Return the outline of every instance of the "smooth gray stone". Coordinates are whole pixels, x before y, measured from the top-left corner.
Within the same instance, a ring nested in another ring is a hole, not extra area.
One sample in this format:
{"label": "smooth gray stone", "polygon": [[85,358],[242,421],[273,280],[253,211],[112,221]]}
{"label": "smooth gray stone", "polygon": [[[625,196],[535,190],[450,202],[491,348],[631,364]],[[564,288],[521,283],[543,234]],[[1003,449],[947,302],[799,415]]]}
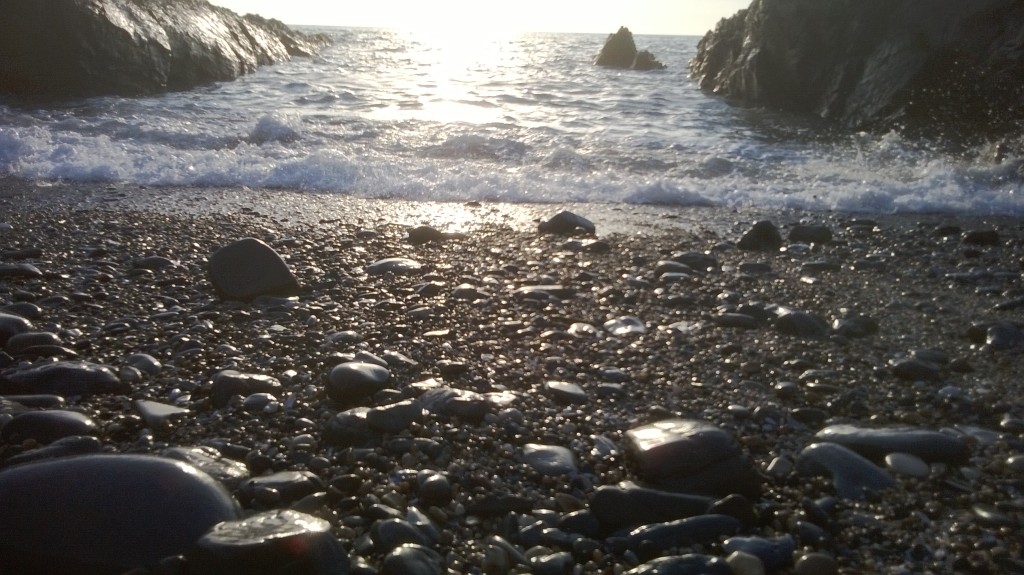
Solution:
{"label": "smooth gray stone", "polygon": [[728,515],[712,514],[707,514],[670,522],[652,524],[633,529],[625,539],[629,547],[635,549],[643,542],[657,550],[662,551],[679,546],[686,543],[699,543],[704,544],[717,541],[724,537],[735,535],[743,529],[743,524],[737,519]]}
{"label": "smooth gray stone", "polygon": [[255,574],[280,575],[348,575],[350,568],[350,560],[342,545],[331,533],[331,523],[317,517],[292,510],[271,510],[241,520],[220,522],[199,539],[194,548],[186,554],[189,575],[251,575]]}
{"label": "smooth gray stone", "polygon": [[774,328],[782,334],[808,339],[822,339],[828,336],[830,332],[830,327],[828,323],[817,315],[808,312],[798,311],[789,311],[778,316],[774,322]]}
{"label": "smooth gray stone", "polygon": [[138,269],[157,270],[176,267],[181,264],[164,256],[152,255],[153,256],[148,256],[136,258],[131,262],[132,267]]}
{"label": "smooth gray stone", "polygon": [[47,444],[62,438],[71,436],[94,435],[98,433],[98,427],[92,419],[82,413],[63,410],[45,410],[43,411],[31,411],[19,414],[0,429],[0,438],[5,442],[11,443],[20,442],[31,439],[41,444]]}
{"label": "smooth gray stone", "polygon": [[859,315],[859,316],[837,319],[833,321],[832,328],[836,334],[844,337],[853,338],[865,337],[876,334],[879,329],[878,321],[868,316]]}
{"label": "smooth gray stone", "polygon": [[716,258],[708,254],[701,252],[683,252],[673,254],[670,259],[673,261],[681,263],[698,272],[707,272],[720,269],[721,265]]}
{"label": "smooth gray stone", "polygon": [[416,273],[423,269],[423,265],[419,262],[410,258],[395,257],[378,260],[365,268],[368,275],[381,275],[389,273],[397,275]]}
{"label": "smooth gray stone", "polygon": [[60,339],[56,334],[49,332],[28,331],[13,335],[8,339],[4,349],[7,353],[15,356],[30,348],[40,346],[53,346],[60,347],[62,343]]}
{"label": "smooth gray stone", "polygon": [[710,497],[670,492],[640,487],[630,483],[620,483],[619,485],[598,487],[590,497],[589,508],[600,523],[603,530],[609,533],[624,527],[632,527],[646,524],[672,521],[700,515],[706,512],[714,500]]}
{"label": "smooth gray stone", "polygon": [[0,310],[0,346],[5,342],[4,337],[3,316],[8,315],[19,316],[27,320],[35,320],[42,319],[43,315],[42,309],[37,305],[31,302],[19,301],[3,306]]}
{"label": "smooth gray stone", "polygon": [[241,373],[235,370],[222,370],[212,376],[211,401],[214,407],[218,408],[226,406],[231,398],[236,395],[247,396],[257,393],[267,393],[276,394],[283,390],[281,383],[276,377],[260,374]]}
{"label": "smooth gray stone", "polygon": [[568,211],[563,211],[556,214],[549,219],[539,224],[538,229],[540,233],[559,234],[572,234],[581,231],[587,234],[596,234],[596,226],[588,219]]}
{"label": "smooth gray stone", "polygon": [[58,409],[66,407],[66,402],[64,398],[58,395],[50,394],[34,394],[32,395],[7,395],[0,398],[0,401],[6,400],[27,408],[44,409]]}
{"label": "smooth gray stone", "polygon": [[442,556],[431,548],[415,544],[406,544],[398,547],[387,554],[382,561],[378,575],[443,575],[446,571],[446,565]]}
{"label": "smooth gray stone", "polygon": [[864,499],[869,493],[881,491],[896,486],[896,481],[884,470],[862,456],[846,447],[833,443],[814,443],[803,449],[797,459],[796,470],[803,476],[826,475],[830,476],[838,496],[847,499]]}
{"label": "smooth gray stone", "polygon": [[34,265],[26,263],[5,263],[0,265],[0,279],[19,278],[35,278],[42,277],[43,273]]}
{"label": "smooth gray stone", "polygon": [[135,568],[154,565],[163,558],[187,552],[203,534],[219,522],[239,519],[241,512],[237,503],[219,483],[198,470],[183,463],[157,457],[136,455],[86,455],[24,464],[0,471],[0,508],[4,511],[0,525],[0,573],[80,573],[117,575]]}
{"label": "smooth gray stone", "polygon": [[709,423],[700,420],[668,419],[628,430],[625,434],[626,448],[638,465],[640,477],[654,487],[693,494],[725,496],[735,492],[755,498],[761,491],[760,479],[749,460],[742,452],[731,434]]}
{"label": "smooth gray stone", "polygon": [[548,285],[533,285],[520,287],[513,291],[513,295],[527,299],[549,299],[553,297],[560,300],[570,298],[574,296],[575,292],[574,288],[553,284]]}
{"label": "smooth gray stone", "polygon": [[866,428],[845,424],[828,426],[815,434],[816,440],[842,445],[872,460],[881,461],[890,453],[899,452],[914,455],[928,462],[943,462],[955,464],[967,463],[970,453],[969,447],[963,438],[938,431],[907,427]]}
{"label": "smooth gray stone", "polygon": [[654,559],[624,573],[624,575],[735,575],[727,562],[721,558],[695,554],[687,554],[680,556],[662,557]]}
{"label": "smooth gray stone", "polygon": [[736,536],[725,540],[722,545],[726,555],[739,551],[744,552],[759,558],[767,571],[776,571],[792,564],[793,560],[793,554],[796,549],[796,542],[792,536],[788,534],[777,538],[751,537]]}
{"label": "smooth gray stone", "polygon": [[575,562],[571,553],[562,551],[539,556],[531,557],[529,563],[531,570],[534,575],[563,575],[571,572]]}
{"label": "smooth gray stone", "polygon": [[901,379],[911,381],[939,381],[941,378],[941,372],[939,366],[931,362],[914,358],[895,361],[891,362],[891,369],[894,375]]}
{"label": "smooth gray stone", "polygon": [[662,260],[657,263],[653,273],[655,277],[660,277],[665,274],[675,273],[693,275],[696,273],[690,266],[673,260]]}
{"label": "smooth gray stone", "polygon": [[572,475],[578,472],[576,457],[570,449],[559,446],[543,445],[530,443],[523,446],[523,454],[524,462],[543,475],[551,476]]}
{"label": "smooth gray stone", "polygon": [[329,374],[326,390],[328,395],[332,400],[344,404],[354,403],[373,395],[385,388],[390,378],[390,371],[386,368],[372,363],[356,361],[352,361],[336,365]]}
{"label": "smooth gray stone", "polygon": [[275,473],[251,478],[243,482],[237,490],[237,495],[243,502],[254,499],[259,491],[265,489],[272,489],[278,492],[283,503],[290,503],[311,494],[325,489],[322,480],[316,475],[309,471],[282,471]]}
{"label": "smooth gray stone", "polygon": [[375,522],[371,528],[370,533],[376,551],[382,553],[390,551],[403,544],[417,544],[430,547],[436,543],[428,534],[405,519],[391,518]]}
{"label": "smooth gray stone", "polygon": [[754,224],[752,228],[745,233],[737,243],[737,247],[742,250],[757,251],[777,251],[783,246],[783,239],[777,227],[771,221],[763,220]]}
{"label": "smooth gray stone", "polygon": [[244,481],[249,478],[249,471],[244,463],[226,458],[218,451],[212,447],[206,446],[196,447],[169,447],[160,452],[161,456],[187,463],[199,469],[224,485],[229,489],[234,490]]}
{"label": "smooth gray stone", "polygon": [[413,423],[422,420],[424,411],[421,405],[413,400],[404,400],[399,402],[383,406],[371,408],[366,415],[366,419],[371,428],[384,433],[399,433],[408,428]]}
{"label": "smooth gray stone", "polygon": [[42,394],[54,394],[66,397],[88,395],[128,393],[129,387],[123,383],[109,366],[82,361],[61,361],[21,370],[8,374],[5,382],[0,378],[0,394],[15,393]]}
{"label": "smooth gray stone", "polygon": [[19,454],[4,461],[4,466],[11,466],[48,459],[98,453],[102,450],[102,443],[97,437],[85,435],[73,435],[60,438],[43,447]]}
{"label": "smooth gray stone", "polygon": [[189,413],[188,409],[147,400],[134,400],[133,405],[148,427],[155,431],[162,430],[174,421]]}
{"label": "smooth gray stone", "polygon": [[208,272],[216,293],[224,299],[249,300],[261,295],[293,296],[298,295],[301,289],[297,279],[277,252],[260,240],[253,238],[243,238],[219,249],[209,257]]}
{"label": "smooth gray stone", "polygon": [[587,393],[578,385],[573,383],[560,381],[548,381],[544,383],[545,393],[557,402],[566,405],[587,403],[589,399]]}
{"label": "smooth gray stone", "polygon": [[157,375],[161,372],[163,367],[161,362],[151,355],[143,353],[135,353],[126,358],[125,363],[130,366],[134,367],[147,374],[152,376]]}

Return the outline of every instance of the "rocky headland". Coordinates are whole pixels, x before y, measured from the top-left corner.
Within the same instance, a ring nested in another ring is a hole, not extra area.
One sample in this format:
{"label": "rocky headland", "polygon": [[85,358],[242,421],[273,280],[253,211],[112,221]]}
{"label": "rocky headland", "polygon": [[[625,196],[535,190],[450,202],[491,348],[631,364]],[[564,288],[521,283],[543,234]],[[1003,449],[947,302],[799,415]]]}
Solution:
{"label": "rocky headland", "polygon": [[213,82],[231,80],[253,71],[260,66],[284,61],[294,56],[311,56],[328,41],[325,36],[300,34],[280,22],[253,15],[241,16],[202,0],[176,0],[155,2],[143,0],[54,0],[42,3],[31,0],[8,0],[0,13],[0,94],[15,98],[59,100],[102,95],[133,96],[188,89]]}
{"label": "rocky headland", "polygon": [[[368,212],[348,198],[251,191],[244,210],[231,208],[231,192],[35,185],[5,179],[0,197],[0,486],[0,570],[6,573],[217,574],[251,573],[486,574],[1020,573],[1024,516],[1024,408],[1021,382],[1024,234],[1020,221],[936,216],[867,218],[836,214],[730,212],[713,208],[679,209],[619,234],[621,210],[468,205],[450,209],[477,216],[457,231],[432,218],[448,209],[439,204],[399,223],[387,201]],[[547,214],[522,226],[491,222],[494,211],[537,210]],[[303,205],[297,217],[282,208]]]}
{"label": "rocky headland", "polygon": [[749,7],[722,21],[702,39],[690,69],[702,88],[745,105],[758,105],[820,118],[848,129],[902,129],[923,131],[953,139],[976,135],[1020,136],[1024,112],[1024,4],[1013,0],[919,2],[915,0],[848,2],[841,0],[754,0]]}

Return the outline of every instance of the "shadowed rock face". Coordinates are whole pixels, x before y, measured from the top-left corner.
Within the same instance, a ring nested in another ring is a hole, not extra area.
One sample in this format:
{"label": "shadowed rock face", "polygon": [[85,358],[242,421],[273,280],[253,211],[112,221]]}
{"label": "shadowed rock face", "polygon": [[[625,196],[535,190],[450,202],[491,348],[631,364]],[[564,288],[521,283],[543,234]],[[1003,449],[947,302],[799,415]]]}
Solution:
{"label": "shadowed rock face", "polygon": [[1024,74],[1024,4],[1016,0],[858,0],[754,0],[750,7],[721,22],[702,39],[690,69],[703,88],[744,104],[761,105],[803,114],[819,116],[850,128],[928,127],[943,124],[949,129],[970,132],[1005,132],[1024,117],[1022,81]]}
{"label": "shadowed rock face", "polygon": [[281,23],[251,15],[243,17],[202,0],[46,0],[5,0],[0,17],[0,93],[23,97],[57,99],[106,95],[132,96],[187,89],[210,82],[230,80],[255,70],[258,66],[284,61],[293,56],[310,56],[327,42],[326,37],[301,35]]}
{"label": "shadowed rock face", "polygon": [[645,71],[649,70],[664,69],[665,65],[661,63],[648,51],[638,51],[632,33],[625,27],[621,27],[616,33],[609,35],[604,46],[595,60],[595,64],[603,67],[631,69]]}

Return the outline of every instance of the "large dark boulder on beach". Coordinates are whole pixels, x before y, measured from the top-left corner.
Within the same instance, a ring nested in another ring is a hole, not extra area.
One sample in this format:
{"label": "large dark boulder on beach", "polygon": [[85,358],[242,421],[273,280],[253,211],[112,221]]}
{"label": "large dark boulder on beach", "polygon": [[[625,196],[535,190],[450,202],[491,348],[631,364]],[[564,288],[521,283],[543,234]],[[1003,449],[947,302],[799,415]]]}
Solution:
{"label": "large dark boulder on beach", "polygon": [[596,65],[607,67],[639,70],[643,71],[659,69],[664,69],[665,65],[661,63],[648,51],[638,51],[632,33],[625,27],[621,27],[616,33],[609,35],[604,46],[595,61]]}
{"label": "large dark boulder on beach", "polygon": [[900,128],[945,130],[947,135],[958,133],[995,133],[1015,129],[1024,118],[1024,4],[1016,0],[931,0],[754,0],[749,7],[722,21],[700,41],[697,54],[689,66],[701,87],[739,103],[762,106],[825,118],[846,128]]}
{"label": "large dark boulder on beach", "polygon": [[252,15],[242,16],[202,0],[169,0],[158,2],[131,0],[6,0],[0,15],[0,93],[22,97],[58,99],[104,95],[132,96],[187,89],[212,82],[230,80],[255,70],[259,66],[284,61],[293,56],[310,56],[326,43],[326,37],[301,35],[279,22]]}

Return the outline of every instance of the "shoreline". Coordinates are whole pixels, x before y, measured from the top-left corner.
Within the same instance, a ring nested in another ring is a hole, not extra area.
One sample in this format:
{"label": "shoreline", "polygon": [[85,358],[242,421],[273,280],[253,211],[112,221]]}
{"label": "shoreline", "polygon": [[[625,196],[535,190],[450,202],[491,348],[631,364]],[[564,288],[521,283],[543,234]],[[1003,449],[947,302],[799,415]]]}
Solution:
{"label": "shoreline", "polygon": [[[673,418],[704,421],[732,436],[758,477],[760,491],[730,512],[745,518],[740,535],[787,549],[776,572],[799,572],[801,560],[826,566],[817,573],[1003,571],[1021,570],[1024,473],[1023,339],[1004,349],[985,343],[985,324],[1020,321],[1020,309],[1009,304],[1024,296],[1024,229],[1019,218],[968,218],[939,215],[879,216],[652,206],[450,204],[373,200],[269,190],[140,189],[127,185],[46,185],[5,179],[0,181],[2,251],[22,253],[0,261],[34,265],[41,274],[7,275],[0,283],[0,307],[20,302],[38,307],[33,329],[55,334],[61,347],[13,357],[0,368],[0,380],[50,357],[108,365],[131,390],[66,398],[66,408],[93,419],[101,452],[146,454],[205,445],[246,470],[246,483],[231,490],[247,514],[290,507],[324,519],[352,562],[382,575],[395,548],[375,531],[386,518],[407,522],[412,534],[430,531],[408,518],[421,511],[439,535],[423,544],[453,571],[621,573],[651,565],[656,556],[698,555],[720,567],[733,553],[724,536],[660,547],[575,523],[579,510],[598,515],[597,491],[628,481],[651,483],[628,450],[627,429]],[[935,431],[954,438],[969,454],[959,461],[914,454],[925,475],[879,461],[868,463],[890,475],[895,486],[852,498],[835,475],[807,470],[821,430],[834,426]],[[295,298],[264,297],[248,304],[218,299],[206,270],[215,249],[248,235],[263,240],[282,256],[303,287]],[[492,398],[479,421],[432,412],[347,445],[331,435],[340,415],[353,408],[385,408],[419,396],[430,381]],[[359,357],[388,358],[389,386],[347,405],[329,395],[333,367]],[[735,244],[760,219],[773,219],[786,239],[800,221],[826,225],[834,239],[818,244],[784,241],[784,251],[744,251]],[[599,240],[538,234],[536,225],[564,208],[593,220]],[[227,369],[276,378],[275,391],[234,394],[221,405],[215,376]],[[565,448],[573,457],[556,473],[530,460],[528,445]],[[132,404],[138,399],[189,410],[156,428]],[[415,259],[423,267],[409,275],[367,273],[368,265],[391,256]],[[408,243],[408,228],[425,224],[467,236],[418,245]],[[21,437],[0,442],[0,461],[30,453],[45,441]],[[421,470],[450,483],[448,498],[432,499],[416,477]],[[773,321],[783,308],[816,316],[805,332]],[[613,335],[603,323],[627,316],[639,318],[644,333]],[[276,473],[294,473],[313,488],[289,496],[290,483],[258,483]],[[714,259],[703,269],[674,267],[663,262],[690,252]],[[551,380],[574,384],[582,394],[569,402],[546,384]],[[141,352],[159,361],[159,369],[143,373],[128,360]],[[4,403],[0,423],[8,427],[21,412]],[[974,231],[995,231],[995,242],[966,240]],[[863,318],[864,333],[832,327]],[[5,520],[0,532],[19,530],[18,517]],[[751,551],[766,568],[772,557]]]}

